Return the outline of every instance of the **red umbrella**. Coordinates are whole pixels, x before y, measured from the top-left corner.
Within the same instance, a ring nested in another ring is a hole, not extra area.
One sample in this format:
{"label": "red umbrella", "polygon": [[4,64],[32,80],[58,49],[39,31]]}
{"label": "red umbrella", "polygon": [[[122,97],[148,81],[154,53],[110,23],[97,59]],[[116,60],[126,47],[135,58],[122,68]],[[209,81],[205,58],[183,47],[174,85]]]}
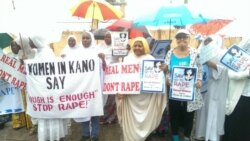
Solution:
{"label": "red umbrella", "polygon": [[222,28],[231,22],[232,22],[232,20],[224,19],[215,19],[217,20],[213,20],[206,23],[193,24],[190,28],[192,32],[193,31],[196,34],[200,34],[204,36],[208,36],[209,35],[214,34],[220,30]]}
{"label": "red umbrella", "polygon": [[146,37],[151,37],[151,34],[150,33],[145,26],[135,26],[133,25],[133,21],[121,19],[114,22],[114,23],[107,27],[107,29],[111,30],[112,31],[122,31],[127,30],[129,33],[129,38],[143,37],[148,38]]}

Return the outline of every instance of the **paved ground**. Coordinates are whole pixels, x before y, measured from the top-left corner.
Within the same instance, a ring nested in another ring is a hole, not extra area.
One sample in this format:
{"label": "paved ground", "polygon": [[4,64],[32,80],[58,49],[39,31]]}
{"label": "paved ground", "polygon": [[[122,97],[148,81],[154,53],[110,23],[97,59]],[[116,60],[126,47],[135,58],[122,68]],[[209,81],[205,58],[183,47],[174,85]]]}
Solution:
{"label": "paved ground", "polygon": [[[6,123],[6,124],[4,129],[0,130],[0,141],[37,141],[37,136],[35,135],[29,136],[28,131],[26,128],[16,129],[18,130],[12,129],[11,124],[11,122]],[[109,125],[103,125],[101,126],[100,141],[120,141],[121,130],[120,129],[119,124],[113,124]],[[72,122],[72,134],[66,137],[65,141],[80,141],[81,135],[81,126],[78,124],[74,122]],[[153,136],[152,140],[150,141],[170,141],[169,137],[166,136],[162,137]]]}

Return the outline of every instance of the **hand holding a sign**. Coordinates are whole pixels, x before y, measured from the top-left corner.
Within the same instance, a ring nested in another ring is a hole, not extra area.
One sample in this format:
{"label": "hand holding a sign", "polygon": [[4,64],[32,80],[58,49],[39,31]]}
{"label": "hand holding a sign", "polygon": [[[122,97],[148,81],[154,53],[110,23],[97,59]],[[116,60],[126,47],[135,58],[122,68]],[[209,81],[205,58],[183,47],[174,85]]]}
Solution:
{"label": "hand holding a sign", "polygon": [[202,86],[202,81],[201,80],[197,80],[196,84],[196,88],[201,88]]}
{"label": "hand holding a sign", "polygon": [[164,63],[163,62],[160,66],[160,69],[164,71],[166,74],[168,71],[168,66]]}
{"label": "hand holding a sign", "polygon": [[103,53],[99,53],[98,56],[102,61],[105,59],[105,54]]}
{"label": "hand holding a sign", "polygon": [[117,96],[118,100],[122,100],[124,97],[124,95],[122,94],[117,94]]}

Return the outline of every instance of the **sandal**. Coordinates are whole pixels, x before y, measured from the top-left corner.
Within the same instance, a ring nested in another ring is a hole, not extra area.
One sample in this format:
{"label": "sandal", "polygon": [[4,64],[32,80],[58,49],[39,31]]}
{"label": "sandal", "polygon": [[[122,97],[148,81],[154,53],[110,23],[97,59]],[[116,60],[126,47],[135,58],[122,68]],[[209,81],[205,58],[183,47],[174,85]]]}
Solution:
{"label": "sandal", "polygon": [[37,125],[32,125],[34,126],[30,129],[29,134],[29,135],[33,135],[37,133],[38,128]]}

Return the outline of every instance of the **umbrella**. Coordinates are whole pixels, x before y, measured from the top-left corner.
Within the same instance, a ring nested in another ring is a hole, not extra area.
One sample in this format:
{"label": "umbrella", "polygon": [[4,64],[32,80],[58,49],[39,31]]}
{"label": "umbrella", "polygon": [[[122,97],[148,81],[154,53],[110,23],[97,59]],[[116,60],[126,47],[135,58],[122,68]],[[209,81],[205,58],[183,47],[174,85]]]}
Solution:
{"label": "umbrella", "polygon": [[108,29],[104,29],[102,28],[103,29],[98,29],[93,31],[94,36],[96,40],[103,40],[105,35],[107,31],[110,31]]}
{"label": "umbrella", "polygon": [[72,15],[73,16],[74,16],[86,19],[91,19],[92,21],[92,27],[93,25],[93,21],[96,20],[102,21],[107,20],[116,19],[120,19],[123,15],[123,13],[107,2],[103,1],[90,0],[86,0],[84,1],[83,1],[78,4],[71,9]]}
{"label": "umbrella", "polygon": [[219,30],[216,34],[223,36],[226,38],[227,37],[236,37],[249,38],[250,34],[249,32],[250,30],[250,22],[245,20],[246,19],[240,20],[241,19],[236,19],[234,20],[230,23]]}
{"label": "umbrella", "polygon": [[151,37],[151,35],[147,28],[144,26],[136,26],[132,23],[134,22],[130,20],[119,19],[109,26],[106,28],[112,31],[122,31],[127,30],[129,34],[129,38],[143,37],[148,38],[146,37]]}
{"label": "umbrella", "polygon": [[215,19],[217,20],[213,20],[206,22],[208,23],[202,23],[194,24],[190,26],[191,31],[192,31],[196,34],[201,34],[203,36],[207,36],[213,34],[214,34],[220,30],[222,28],[228,24],[232,22],[232,20],[224,19]]}
{"label": "umbrella", "polygon": [[[177,6],[165,6],[161,7],[158,11],[150,15],[148,15],[145,17],[139,18],[135,20],[134,24],[138,26],[143,25],[160,26],[164,25],[175,26],[185,26],[189,24],[200,23],[204,23],[208,21],[208,19],[204,18],[201,14],[197,17],[193,17],[191,13],[188,8],[184,5],[181,5]],[[169,30],[169,37],[171,33],[171,30]]]}
{"label": "umbrella", "polygon": [[198,23],[202,23],[207,22],[208,19],[206,19],[201,15],[200,15],[197,17],[193,17],[191,13],[188,8],[184,5],[179,5],[181,6],[166,6],[162,7],[155,13],[151,15],[148,15],[148,16],[136,19],[134,23],[138,26],[141,25],[150,25],[154,26],[169,25],[180,26],[184,26],[188,24]]}
{"label": "umbrella", "polygon": [[10,45],[10,43],[14,40],[12,36],[7,33],[0,33],[0,48],[2,49]]}

